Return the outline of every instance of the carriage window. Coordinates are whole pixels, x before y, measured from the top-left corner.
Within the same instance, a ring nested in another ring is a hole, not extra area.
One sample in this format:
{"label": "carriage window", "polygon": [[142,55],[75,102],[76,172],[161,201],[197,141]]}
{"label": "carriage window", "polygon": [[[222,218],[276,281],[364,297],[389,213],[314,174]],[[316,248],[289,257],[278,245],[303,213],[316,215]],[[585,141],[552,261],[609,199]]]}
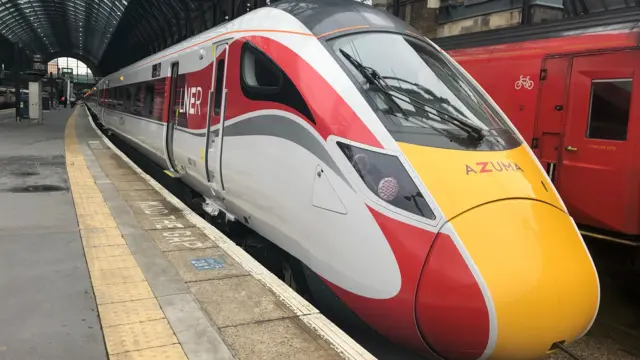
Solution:
{"label": "carriage window", "polygon": [[144,102],[143,115],[152,115],[153,111],[154,94],[155,88],[154,84],[152,83],[150,84],[146,84],[144,90]]}
{"label": "carriage window", "polygon": [[109,88],[108,93],[108,98],[109,102],[108,105],[110,108],[114,108],[116,99],[115,92],[116,89],[114,88]]}
{"label": "carriage window", "polygon": [[630,114],[632,79],[613,79],[611,80],[593,80],[591,88],[590,111],[587,132],[587,138],[610,140],[625,141],[627,136],[627,131]]}
{"label": "carriage window", "polygon": [[132,108],[131,110],[133,114],[137,115],[141,115],[142,109],[142,102],[140,96],[141,98],[142,86],[140,85],[136,85],[132,104]]}
{"label": "carriage window", "polygon": [[162,116],[164,103],[165,89],[165,80],[155,80],[153,83],[155,87],[153,106],[152,117],[155,120],[162,121]]}
{"label": "carriage window", "polygon": [[131,111],[132,93],[134,90],[133,86],[127,86],[125,88],[126,94],[125,92],[126,98],[125,96],[124,110],[127,112]]}
{"label": "carriage window", "polygon": [[123,107],[125,96],[126,88],[122,86],[116,88],[117,93],[117,97],[116,108],[119,110],[123,110],[124,106]]}
{"label": "carriage window", "polygon": [[248,41],[243,44],[241,58],[241,88],[244,96],[251,100],[262,101],[270,101],[280,103],[296,110],[310,121],[315,124],[315,122],[310,110],[299,91],[284,71],[271,59],[253,44]]}
{"label": "carriage window", "polygon": [[217,66],[215,79],[214,106],[214,115],[219,117],[221,110],[222,96],[224,77],[225,61],[226,60],[222,59],[218,61]]}

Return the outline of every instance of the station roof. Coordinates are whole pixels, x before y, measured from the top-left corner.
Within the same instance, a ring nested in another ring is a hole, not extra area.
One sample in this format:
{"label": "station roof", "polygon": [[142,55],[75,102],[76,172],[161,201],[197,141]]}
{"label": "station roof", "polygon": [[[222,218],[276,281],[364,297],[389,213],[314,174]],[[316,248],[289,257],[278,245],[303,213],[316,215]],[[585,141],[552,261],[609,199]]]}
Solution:
{"label": "station roof", "polygon": [[[0,38],[5,37],[30,53],[42,55],[47,61],[62,56],[74,57],[84,62],[97,74],[104,74],[114,71],[156,51],[160,50],[215,25],[223,20],[226,14],[222,7],[232,8],[239,0],[38,0],[0,0]],[[264,1],[250,0],[256,4]]]}
{"label": "station roof", "polygon": [[97,64],[102,56],[117,25],[123,15],[128,4],[129,0],[67,0],[63,1],[55,0],[0,0],[0,33],[10,40],[19,44],[25,49],[35,54],[40,54],[45,56],[49,54],[72,54],[82,58],[93,64]]}
{"label": "station roof", "polygon": [[[112,73],[144,57],[160,51],[191,36],[210,28],[224,21],[233,19],[251,10],[278,1],[274,0],[0,0],[0,61],[11,61],[6,39],[18,44],[30,53],[42,55],[47,61],[59,57],[74,57],[88,65],[97,77]],[[596,4],[605,4],[603,9],[610,9],[634,2],[636,6],[640,5],[640,0],[563,0],[566,8],[568,3],[580,4],[586,14],[601,10]],[[477,0],[493,6],[503,1],[520,2],[524,0]]]}

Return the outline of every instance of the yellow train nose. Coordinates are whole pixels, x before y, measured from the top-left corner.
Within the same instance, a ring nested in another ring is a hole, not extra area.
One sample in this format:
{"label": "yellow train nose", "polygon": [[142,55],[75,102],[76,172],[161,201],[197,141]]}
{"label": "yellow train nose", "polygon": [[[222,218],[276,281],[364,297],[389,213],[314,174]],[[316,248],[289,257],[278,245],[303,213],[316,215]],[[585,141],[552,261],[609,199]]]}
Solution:
{"label": "yellow train nose", "polygon": [[553,206],[541,201],[526,199],[505,199],[484,204],[461,214],[448,223],[470,256],[488,290],[493,306],[492,332],[494,336],[494,347],[490,358],[511,360],[536,358],[545,354],[555,342],[564,340],[570,342],[583,335],[592,324],[599,306],[599,282],[593,262],[573,221],[566,213]]}

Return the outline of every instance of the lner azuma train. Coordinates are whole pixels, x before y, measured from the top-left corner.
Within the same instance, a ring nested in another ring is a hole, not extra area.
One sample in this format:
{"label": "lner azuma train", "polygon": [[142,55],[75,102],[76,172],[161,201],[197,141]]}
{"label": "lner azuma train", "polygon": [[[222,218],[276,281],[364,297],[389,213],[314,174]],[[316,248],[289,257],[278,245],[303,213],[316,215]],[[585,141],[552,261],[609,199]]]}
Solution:
{"label": "lner azuma train", "polygon": [[282,1],[250,12],[102,78],[89,105],[107,128],[205,197],[205,208],[241,222],[291,255],[302,268],[294,281],[308,283],[312,298],[342,305],[382,335],[431,359],[531,359],[545,355],[557,343],[574,341],[590,328],[599,307],[599,284],[596,271],[579,232],[543,168],[512,124],[474,80],[443,51],[389,14],[355,1]]}

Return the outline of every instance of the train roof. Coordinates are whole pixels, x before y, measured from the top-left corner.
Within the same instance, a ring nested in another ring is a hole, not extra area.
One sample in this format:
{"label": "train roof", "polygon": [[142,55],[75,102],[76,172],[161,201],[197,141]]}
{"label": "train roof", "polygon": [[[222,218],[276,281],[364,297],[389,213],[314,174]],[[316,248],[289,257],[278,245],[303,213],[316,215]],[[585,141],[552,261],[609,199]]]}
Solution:
{"label": "train roof", "polygon": [[539,24],[525,25],[479,32],[432,39],[432,41],[444,50],[448,50],[480,47],[554,38],[613,31],[626,32],[638,32],[636,44],[640,43],[640,8],[623,9],[591,14]]}
{"label": "train roof", "polygon": [[[367,28],[371,30],[381,30],[405,33],[419,34],[419,32],[401,20],[385,11],[354,0],[281,0],[267,7],[283,11],[293,16],[305,26],[315,36],[327,35],[338,31],[342,34]],[[101,84],[118,73],[125,73],[133,69],[159,61],[165,57],[202,42],[214,35],[221,32],[223,28],[237,21],[238,18],[231,21],[222,23],[214,27],[137,61],[106,76],[97,83]]]}
{"label": "train roof", "polygon": [[363,28],[402,32],[420,33],[398,18],[383,10],[378,9],[370,5],[352,0],[281,0],[270,6],[284,11],[295,17],[302,23],[317,37],[330,34],[340,31],[358,30]]}

